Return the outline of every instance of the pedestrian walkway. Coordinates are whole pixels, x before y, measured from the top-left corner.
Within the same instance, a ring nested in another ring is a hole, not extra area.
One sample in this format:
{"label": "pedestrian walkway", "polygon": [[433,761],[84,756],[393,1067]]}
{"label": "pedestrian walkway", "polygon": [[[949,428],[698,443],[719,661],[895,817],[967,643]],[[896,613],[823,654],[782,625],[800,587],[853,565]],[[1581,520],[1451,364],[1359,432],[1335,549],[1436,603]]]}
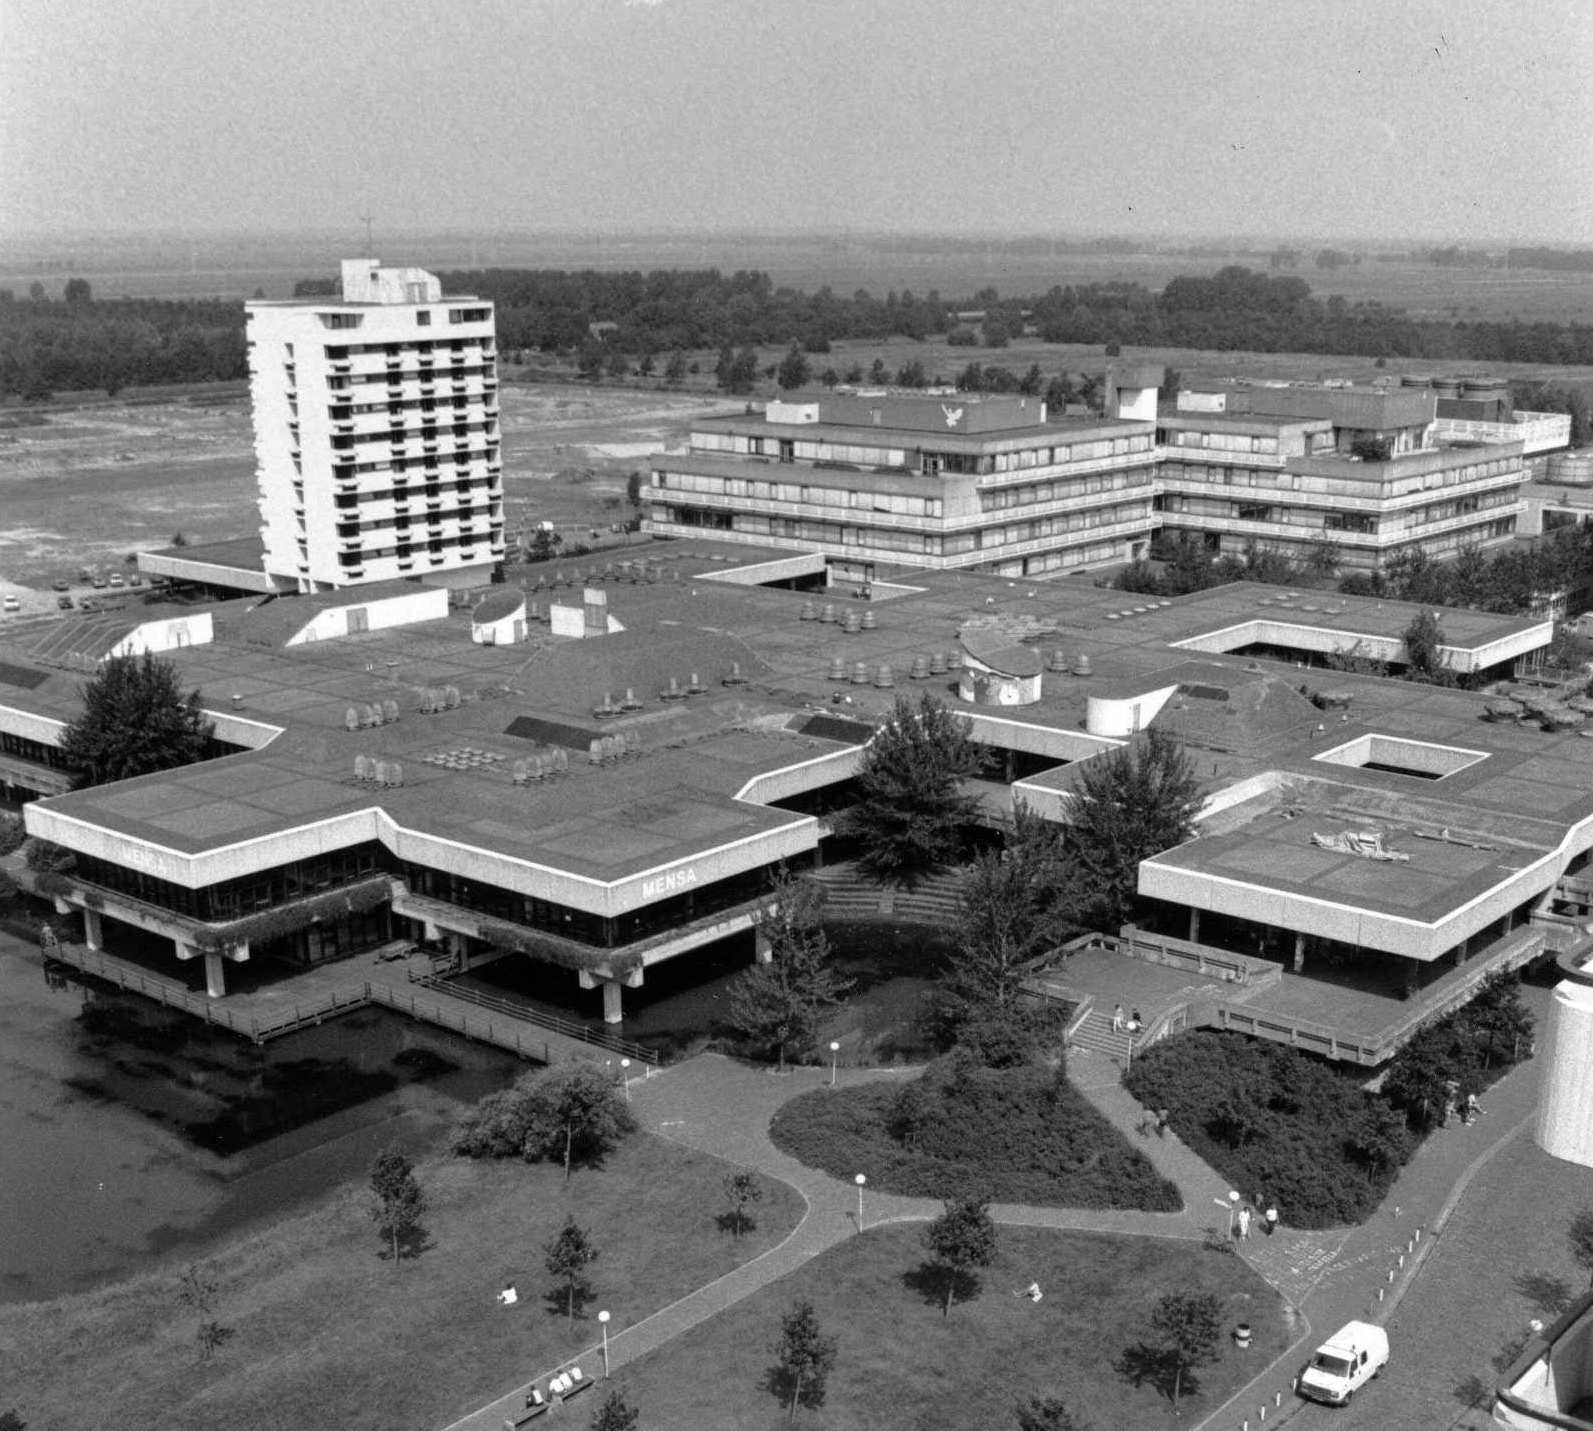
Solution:
{"label": "pedestrian walkway", "polygon": [[[782,1243],[608,1339],[610,1368],[636,1361],[861,1231],[890,1223],[927,1220],[940,1213],[942,1202],[863,1190],[861,1229],[857,1186],[797,1162],[772,1145],[767,1130],[780,1106],[795,1096],[830,1084],[829,1068],[797,1067],[778,1073],[708,1053],[629,1083],[631,1101],[642,1127],[690,1148],[786,1182],[804,1197],[805,1216]],[[1456,1123],[1431,1137],[1401,1175],[1383,1209],[1358,1228],[1309,1232],[1284,1226],[1270,1238],[1257,1230],[1235,1250],[1286,1299],[1298,1340],[1225,1405],[1199,1423],[1215,1430],[1244,1419],[1237,1409],[1287,1386],[1312,1330],[1367,1315],[1388,1268],[1418,1225],[1426,1227],[1430,1246],[1486,1152],[1497,1151],[1529,1116],[1536,1099],[1536,1068],[1529,1063],[1498,1084],[1485,1102],[1489,1114],[1470,1129]],[[992,1216],[1003,1225],[1203,1241],[1228,1237],[1228,1183],[1169,1129],[1163,1137],[1138,1133],[1145,1111],[1123,1087],[1115,1058],[1082,1050],[1070,1060],[1070,1081],[1179,1189],[1184,1206],[1174,1213],[992,1205]],[[524,1386],[456,1422],[447,1431],[499,1431],[524,1405]],[[917,1077],[917,1068],[840,1070],[834,1077],[841,1087]],[[601,1362],[601,1347],[593,1346],[572,1359],[587,1367]],[[544,1383],[559,1367],[550,1365],[532,1380]],[[1390,1313],[1398,1298],[1386,1300],[1378,1319]]]}
{"label": "pedestrian walkway", "polygon": [[[796,1229],[778,1246],[608,1339],[611,1369],[635,1361],[859,1232],[857,1186],[802,1164],[775,1148],[767,1133],[775,1113],[789,1098],[829,1084],[829,1068],[794,1068],[780,1074],[707,1053],[630,1084],[631,1103],[642,1127],[693,1149],[786,1182],[801,1193],[807,1209]],[[1092,1103],[1141,1147],[1156,1168],[1178,1185],[1185,1205],[1174,1213],[992,1205],[992,1217],[1002,1225],[1199,1240],[1224,1224],[1226,1214],[1216,1205],[1222,1180],[1172,1134],[1140,1140],[1135,1132],[1142,1110],[1119,1084],[1115,1067],[1104,1057],[1096,1063],[1077,1060],[1072,1074]],[[862,1231],[891,1223],[928,1220],[942,1212],[942,1201],[876,1192],[864,1185]],[[524,1405],[524,1387],[456,1422],[448,1431],[497,1431]],[[918,1075],[917,1068],[839,1070],[835,1082],[842,1087],[885,1080],[902,1082]],[[584,1366],[601,1358],[599,1346],[574,1357]],[[532,1380],[544,1382],[558,1367],[548,1367]]]}
{"label": "pedestrian walkway", "polygon": [[[1247,1418],[1255,1425],[1257,1408],[1283,1391],[1285,1408],[1290,1404],[1288,1389],[1313,1340],[1356,1318],[1388,1323],[1403,1299],[1420,1286],[1421,1268],[1429,1258],[1442,1254],[1444,1230],[1473,1179],[1491,1159],[1500,1155],[1529,1130],[1537,1106],[1541,1066],[1532,1058],[1501,1079],[1482,1099],[1484,1114],[1469,1127],[1456,1120],[1431,1134],[1404,1169],[1378,1211],[1359,1227],[1340,1230],[1338,1247],[1322,1262],[1320,1252],[1304,1251],[1290,1259],[1291,1241],[1284,1239],[1276,1250],[1253,1237],[1243,1250],[1247,1259],[1289,1298],[1299,1314],[1296,1342],[1223,1406],[1209,1415],[1193,1430],[1236,1428]],[[1541,1027],[1547,1016],[1548,994],[1544,989],[1522,990]]]}

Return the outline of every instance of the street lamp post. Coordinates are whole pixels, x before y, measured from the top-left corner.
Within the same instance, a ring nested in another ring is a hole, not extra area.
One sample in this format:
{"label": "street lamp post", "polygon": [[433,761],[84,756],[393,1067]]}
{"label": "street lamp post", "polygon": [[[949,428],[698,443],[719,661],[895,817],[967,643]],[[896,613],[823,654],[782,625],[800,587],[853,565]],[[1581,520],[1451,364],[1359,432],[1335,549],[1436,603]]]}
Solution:
{"label": "street lamp post", "polygon": [[628,1070],[630,1066],[630,1061],[627,1057],[620,1060],[621,1079],[626,1101],[630,1102],[630,1097],[628,1079]]}
{"label": "street lamp post", "polygon": [[608,1334],[608,1325],[610,1318],[610,1312],[603,1310],[598,1312],[598,1318],[602,1331],[602,1350],[604,1373],[604,1380],[608,1379],[610,1374]]}
{"label": "street lamp post", "polygon": [[830,1081],[830,1086],[834,1088],[836,1081],[836,1071],[838,1054],[840,1046],[839,1041],[831,1041],[829,1047],[832,1057],[832,1063]]}
{"label": "street lamp post", "polygon": [[1228,1194],[1228,1240],[1232,1242],[1234,1227],[1234,1220],[1240,1199],[1240,1193],[1236,1190],[1231,1190]]}
{"label": "street lamp post", "polygon": [[854,1176],[858,1192],[858,1202],[857,1223],[859,1234],[863,1229],[863,1220],[864,1216],[863,1205],[863,1195],[866,1177],[862,1172]]}

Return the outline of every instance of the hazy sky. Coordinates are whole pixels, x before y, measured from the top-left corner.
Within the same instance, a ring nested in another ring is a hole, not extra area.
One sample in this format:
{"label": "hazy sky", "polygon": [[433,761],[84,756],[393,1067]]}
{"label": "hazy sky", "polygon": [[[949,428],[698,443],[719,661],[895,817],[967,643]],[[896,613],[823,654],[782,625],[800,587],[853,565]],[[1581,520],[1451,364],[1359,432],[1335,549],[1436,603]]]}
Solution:
{"label": "hazy sky", "polygon": [[788,0],[0,0],[0,231],[342,228],[369,208],[391,229],[742,229],[1391,235],[1593,243],[1593,0]]}

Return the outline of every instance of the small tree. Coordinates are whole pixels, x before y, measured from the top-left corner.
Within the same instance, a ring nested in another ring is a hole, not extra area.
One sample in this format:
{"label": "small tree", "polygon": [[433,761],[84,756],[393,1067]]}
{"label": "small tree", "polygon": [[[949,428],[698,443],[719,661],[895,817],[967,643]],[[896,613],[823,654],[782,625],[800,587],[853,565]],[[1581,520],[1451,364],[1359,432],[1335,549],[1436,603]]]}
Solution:
{"label": "small tree", "polygon": [[1431,612],[1425,610],[1418,613],[1407,626],[1402,636],[1409,674],[1413,677],[1437,683],[1445,683],[1453,678],[1447,662],[1440,649],[1444,636],[1437,617]]}
{"label": "small tree", "polygon": [[684,383],[687,373],[687,362],[684,352],[677,350],[672,353],[665,366],[663,376],[666,386],[677,387]]}
{"label": "small tree", "polygon": [[370,1212],[380,1234],[390,1240],[395,1267],[400,1260],[402,1239],[419,1232],[426,1205],[424,1194],[415,1176],[413,1165],[398,1147],[388,1147],[377,1156],[371,1172],[370,1185],[374,1200]]}
{"label": "small tree", "polygon": [[793,341],[778,367],[776,377],[779,386],[785,390],[802,388],[809,382],[811,369],[808,359],[798,342]]}
{"label": "small tree", "polygon": [[778,1359],[773,1378],[774,1388],[788,1404],[788,1421],[794,1421],[798,1405],[814,1408],[823,1405],[828,1374],[833,1368],[837,1353],[837,1341],[823,1336],[811,1301],[798,1300],[782,1321],[781,1336],[774,1350]]}
{"label": "small tree", "polygon": [[775,880],[772,906],[758,917],[758,931],[768,942],[768,959],[739,975],[729,989],[729,1022],[743,1037],[776,1051],[782,1070],[787,1048],[802,1046],[812,1040],[824,1008],[837,1004],[854,982],[837,973],[831,962],[829,945],[820,923],[824,891],[811,880],[793,876],[782,870]]}
{"label": "small tree", "polygon": [[611,1391],[606,1399],[597,1409],[591,1423],[591,1431],[636,1431],[639,1423],[639,1412],[630,1406],[622,1394],[617,1391]]}
{"label": "small tree", "polygon": [[1136,897],[1139,863],[1192,837],[1202,790],[1182,746],[1166,732],[1152,728],[1141,742],[1092,759],[1081,766],[1081,778],[1070,811],[1070,843],[1088,886],[1086,893],[1096,907],[1099,922],[1114,929],[1131,915]]}
{"label": "small tree", "polygon": [[569,1327],[573,1327],[577,1305],[591,1296],[591,1289],[584,1276],[585,1269],[598,1259],[599,1254],[586,1231],[569,1217],[557,1236],[544,1247],[546,1271],[561,1281],[562,1285],[557,1295],[563,1299]]}
{"label": "small tree", "polygon": [[1578,1212],[1570,1223],[1567,1234],[1571,1254],[1579,1267],[1593,1276],[1593,1207],[1587,1207]]}
{"label": "small tree", "polygon": [[530,1160],[561,1157],[567,1181],[577,1158],[595,1165],[618,1142],[636,1129],[636,1120],[623,1096],[604,1070],[590,1063],[577,1063],[545,1071],[528,1082],[523,1153]]}
{"label": "small tree", "polygon": [[14,1408],[0,1414],[0,1431],[26,1431],[26,1422]]}
{"label": "small tree", "polygon": [[1162,1343],[1173,1375],[1172,1400],[1176,1412],[1184,1381],[1194,1370],[1216,1360],[1221,1331],[1221,1300],[1216,1294],[1171,1293],[1159,1298],[1150,1318],[1153,1333]]}
{"label": "small tree", "polygon": [[748,1208],[762,1202],[763,1188],[757,1174],[748,1169],[725,1176],[723,1187],[731,1206],[725,1220],[736,1237],[755,1228],[756,1223]]}
{"label": "small tree", "polygon": [[1073,1417],[1062,1400],[1054,1397],[1040,1398],[1034,1397],[1026,1404],[1020,1404],[1016,1409],[1019,1431],[1089,1431],[1086,1426]]}
{"label": "small tree", "polygon": [[976,1293],[978,1285],[971,1269],[990,1265],[996,1252],[995,1227],[985,1201],[974,1197],[947,1200],[944,1212],[924,1229],[923,1240],[931,1255],[931,1263],[944,1291],[943,1316],[948,1316],[955,1295],[960,1291],[966,1299]]}
{"label": "small tree", "polygon": [[1015,803],[1014,824],[1004,850],[979,854],[963,883],[959,907],[956,946],[945,967],[940,988],[953,1006],[952,1017],[959,1022],[983,1015],[1007,1017],[1016,1005],[1028,964],[1081,929],[1076,899],[1079,884],[1063,842],[1062,828],[1037,816],[1022,800]]}
{"label": "small tree", "polygon": [[200,1362],[208,1362],[234,1334],[233,1329],[224,1325],[212,1315],[218,1292],[218,1283],[208,1267],[202,1264],[190,1264],[179,1279],[177,1296],[180,1302],[197,1316],[196,1341]]}
{"label": "small tree", "polygon": [[111,656],[82,688],[82,711],[63,731],[60,748],[63,760],[76,771],[78,788],[119,780],[193,763],[203,758],[214,735],[214,725],[202,712],[198,690],[182,693],[175,664],[147,652],[140,656]]}
{"label": "small tree", "polygon": [[948,864],[957,854],[962,828],[972,820],[977,801],[962,791],[962,781],[980,768],[968,722],[926,692],[915,705],[905,696],[897,696],[890,718],[865,749],[857,780],[861,798],[845,819],[845,832],[864,846],[860,866],[875,879],[908,885]]}

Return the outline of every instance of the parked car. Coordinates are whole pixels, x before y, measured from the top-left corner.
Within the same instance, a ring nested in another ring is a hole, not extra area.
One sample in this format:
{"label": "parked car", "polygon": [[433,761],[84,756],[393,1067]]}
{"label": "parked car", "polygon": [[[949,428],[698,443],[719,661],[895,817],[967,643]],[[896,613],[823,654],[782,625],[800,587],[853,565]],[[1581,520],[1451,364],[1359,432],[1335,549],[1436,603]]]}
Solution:
{"label": "parked car", "polygon": [[72,610],[74,606],[73,598],[68,594],[62,594],[57,596],[57,603],[58,609],[65,610]]}
{"label": "parked car", "polygon": [[1317,1349],[1297,1382],[1300,1395],[1330,1405],[1341,1406],[1347,1403],[1355,1391],[1379,1374],[1389,1360],[1389,1343],[1386,1329],[1372,1323],[1353,1321],[1344,1326]]}
{"label": "parked car", "polygon": [[128,577],[128,585],[134,588],[143,586],[143,578],[141,574],[135,572]]}
{"label": "parked car", "polygon": [[90,580],[91,585],[95,590],[105,589],[108,583],[105,575],[95,573]]}
{"label": "parked car", "polygon": [[124,577],[119,573],[112,573],[109,577],[108,581],[111,588],[121,588],[124,584]]}
{"label": "parked car", "polygon": [[6,595],[3,599],[3,608],[6,613],[15,613],[20,611],[21,607],[20,599],[14,595]]}
{"label": "parked car", "polygon": [[57,592],[68,592],[70,589],[70,582],[65,578],[57,578],[52,583],[52,589]]}

